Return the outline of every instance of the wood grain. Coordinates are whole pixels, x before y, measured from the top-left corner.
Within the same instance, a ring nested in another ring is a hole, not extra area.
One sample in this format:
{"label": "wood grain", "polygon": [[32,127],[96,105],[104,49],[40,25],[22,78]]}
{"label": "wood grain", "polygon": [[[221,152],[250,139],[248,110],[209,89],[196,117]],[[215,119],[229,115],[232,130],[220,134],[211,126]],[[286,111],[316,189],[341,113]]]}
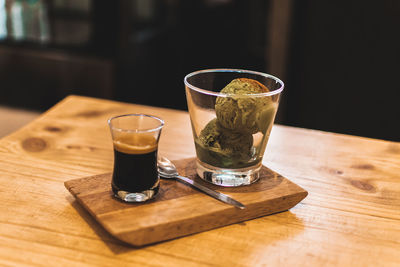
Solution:
{"label": "wood grain", "polygon": [[287,210],[293,207],[308,195],[305,190],[264,166],[261,170],[259,180],[252,185],[234,188],[224,188],[212,185],[201,180],[197,175],[195,169],[195,157],[174,162],[181,174],[216,191],[222,191],[246,205],[246,209],[242,210],[218,201],[187,186],[183,186],[179,181],[160,179],[160,191],[154,199],[145,203],[131,204],[120,201],[114,198],[110,187],[112,174],[110,173],[72,180],[65,182],[65,186],[102,226],[113,236],[129,244],[136,246],[141,246],[200,232],[227,225]]}
{"label": "wood grain", "polygon": [[[400,147],[399,143],[276,125],[273,127],[263,164],[308,191],[309,195],[299,204],[288,211],[140,248],[129,247],[114,238],[97,223],[64,187],[64,182],[71,179],[101,174],[112,171],[112,146],[106,122],[110,116],[123,113],[142,112],[161,116],[166,122],[160,142],[160,153],[174,160],[195,156],[189,116],[186,112],[116,102],[76,96],[70,96],[28,125],[0,140],[0,249],[0,265],[11,266],[46,266],[53,262],[60,266],[105,266],[128,265],[157,266],[400,266],[400,260]],[[30,138],[39,138],[47,144],[44,149],[34,151],[24,149],[23,143]]]}

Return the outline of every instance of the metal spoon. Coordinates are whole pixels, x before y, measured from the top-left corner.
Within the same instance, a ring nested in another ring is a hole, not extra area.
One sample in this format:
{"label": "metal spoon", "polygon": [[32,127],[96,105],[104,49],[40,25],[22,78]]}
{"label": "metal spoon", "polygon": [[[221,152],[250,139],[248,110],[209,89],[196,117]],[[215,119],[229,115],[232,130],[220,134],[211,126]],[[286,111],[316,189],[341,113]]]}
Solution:
{"label": "metal spoon", "polygon": [[245,207],[243,204],[222,193],[215,191],[196,182],[186,177],[180,176],[175,166],[171,161],[164,157],[159,157],[158,162],[158,172],[160,177],[168,179],[177,179],[184,182],[213,197],[225,203],[232,205],[241,209],[244,209]]}

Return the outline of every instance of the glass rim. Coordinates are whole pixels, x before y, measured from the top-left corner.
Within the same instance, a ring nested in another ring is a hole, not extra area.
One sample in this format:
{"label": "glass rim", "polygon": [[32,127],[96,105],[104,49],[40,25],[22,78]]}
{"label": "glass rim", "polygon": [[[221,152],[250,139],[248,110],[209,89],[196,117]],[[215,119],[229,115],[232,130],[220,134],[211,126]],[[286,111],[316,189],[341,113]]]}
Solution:
{"label": "glass rim", "polygon": [[215,92],[200,88],[193,85],[188,82],[188,78],[189,78],[202,73],[221,72],[226,72],[245,73],[263,76],[263,77],[270,78],[274,80],[280,84],[279,88],[275,90],[263,93],[259,93],[244,95],[239,95],[242,97],[259,97],[272,96],[280,93],[284,90],[284,85],[283,81],[276,77],[272,75],[256,71],[240,69],[220,68],[216,68],[214,69],[208,69],[200,70],[187,74],[184,78],[184,84],[191,89],[201,93],[219,97],[228,97],[237,96],[237,94],[228,94],[217,92]]}
{"label": "glass rim", "polygon": [[[108,119],[108,124],[111,129],[114,130],[121,132],[132,133],[141,133],[152,132],[160,130],[164,125],[165,124],[164,120],[156,116],[140,113],[133,113],[131,114],[125,114],[114,116]],[[112,120],[124,117],[134,117],[132,116],[139,117],[139,116],[144,117],[151,118],[156,120],[160,123],[157,127],[144,129],[123,129],[119,127],[116,127],[112,125]]]}

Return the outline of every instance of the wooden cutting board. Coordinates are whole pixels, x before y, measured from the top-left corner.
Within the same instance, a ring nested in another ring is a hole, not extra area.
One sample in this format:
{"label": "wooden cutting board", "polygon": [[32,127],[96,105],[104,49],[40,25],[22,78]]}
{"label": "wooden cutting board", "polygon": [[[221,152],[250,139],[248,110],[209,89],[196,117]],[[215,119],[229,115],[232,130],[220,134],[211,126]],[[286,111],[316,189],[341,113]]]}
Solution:
{"label": "wooden cutting board", "polygon": [[263,166],[261,170],[261,178],[253,185],[232,188],[216,186],[203,181],[195,174],[195,158],[191,158],[178,161],[174,161],[181,175],[186,176],[215,190],[227,194],[247,206],[242,210],[221,202],[190,187],[178,181],[161,179],[159,192],[155,198],[145,203],[136,204],[124,203],[113,197],[111,189],[111,173],[76,179],[65,182],[65,186],[83,207],[112,235],[118,239],[135,246],[140,246],[200,232],[227,225],[287,210],[293,207],[308,195],[307,191],[275,172]]}

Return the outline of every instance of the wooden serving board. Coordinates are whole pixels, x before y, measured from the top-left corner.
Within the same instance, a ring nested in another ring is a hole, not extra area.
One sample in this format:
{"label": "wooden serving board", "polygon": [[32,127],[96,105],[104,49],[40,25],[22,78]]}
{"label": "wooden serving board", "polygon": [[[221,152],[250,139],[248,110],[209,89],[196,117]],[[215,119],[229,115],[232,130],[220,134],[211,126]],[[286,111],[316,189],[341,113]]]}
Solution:
{"label": "wooden serving board", "polygon": [[181,175],[191,178],[217,191],[227,194],[247,206],[242,210],[221,202],[178,181],[161,179],[159,192],[155,198],[147,202],[138,204],[124,203],[113,197],[111,189],[111,173],[76,179],[65,182],[65,186],[70,192],[109,233],[118,239],[135,246],[140,246],[200,232],[227,225],[287,210],[293,207],[308,195],[307,191],[263,165],[260,179],[252,185],[239,187],[221,187],[205,182],[198,177],[195,171],[195,158],[174,161]]}

